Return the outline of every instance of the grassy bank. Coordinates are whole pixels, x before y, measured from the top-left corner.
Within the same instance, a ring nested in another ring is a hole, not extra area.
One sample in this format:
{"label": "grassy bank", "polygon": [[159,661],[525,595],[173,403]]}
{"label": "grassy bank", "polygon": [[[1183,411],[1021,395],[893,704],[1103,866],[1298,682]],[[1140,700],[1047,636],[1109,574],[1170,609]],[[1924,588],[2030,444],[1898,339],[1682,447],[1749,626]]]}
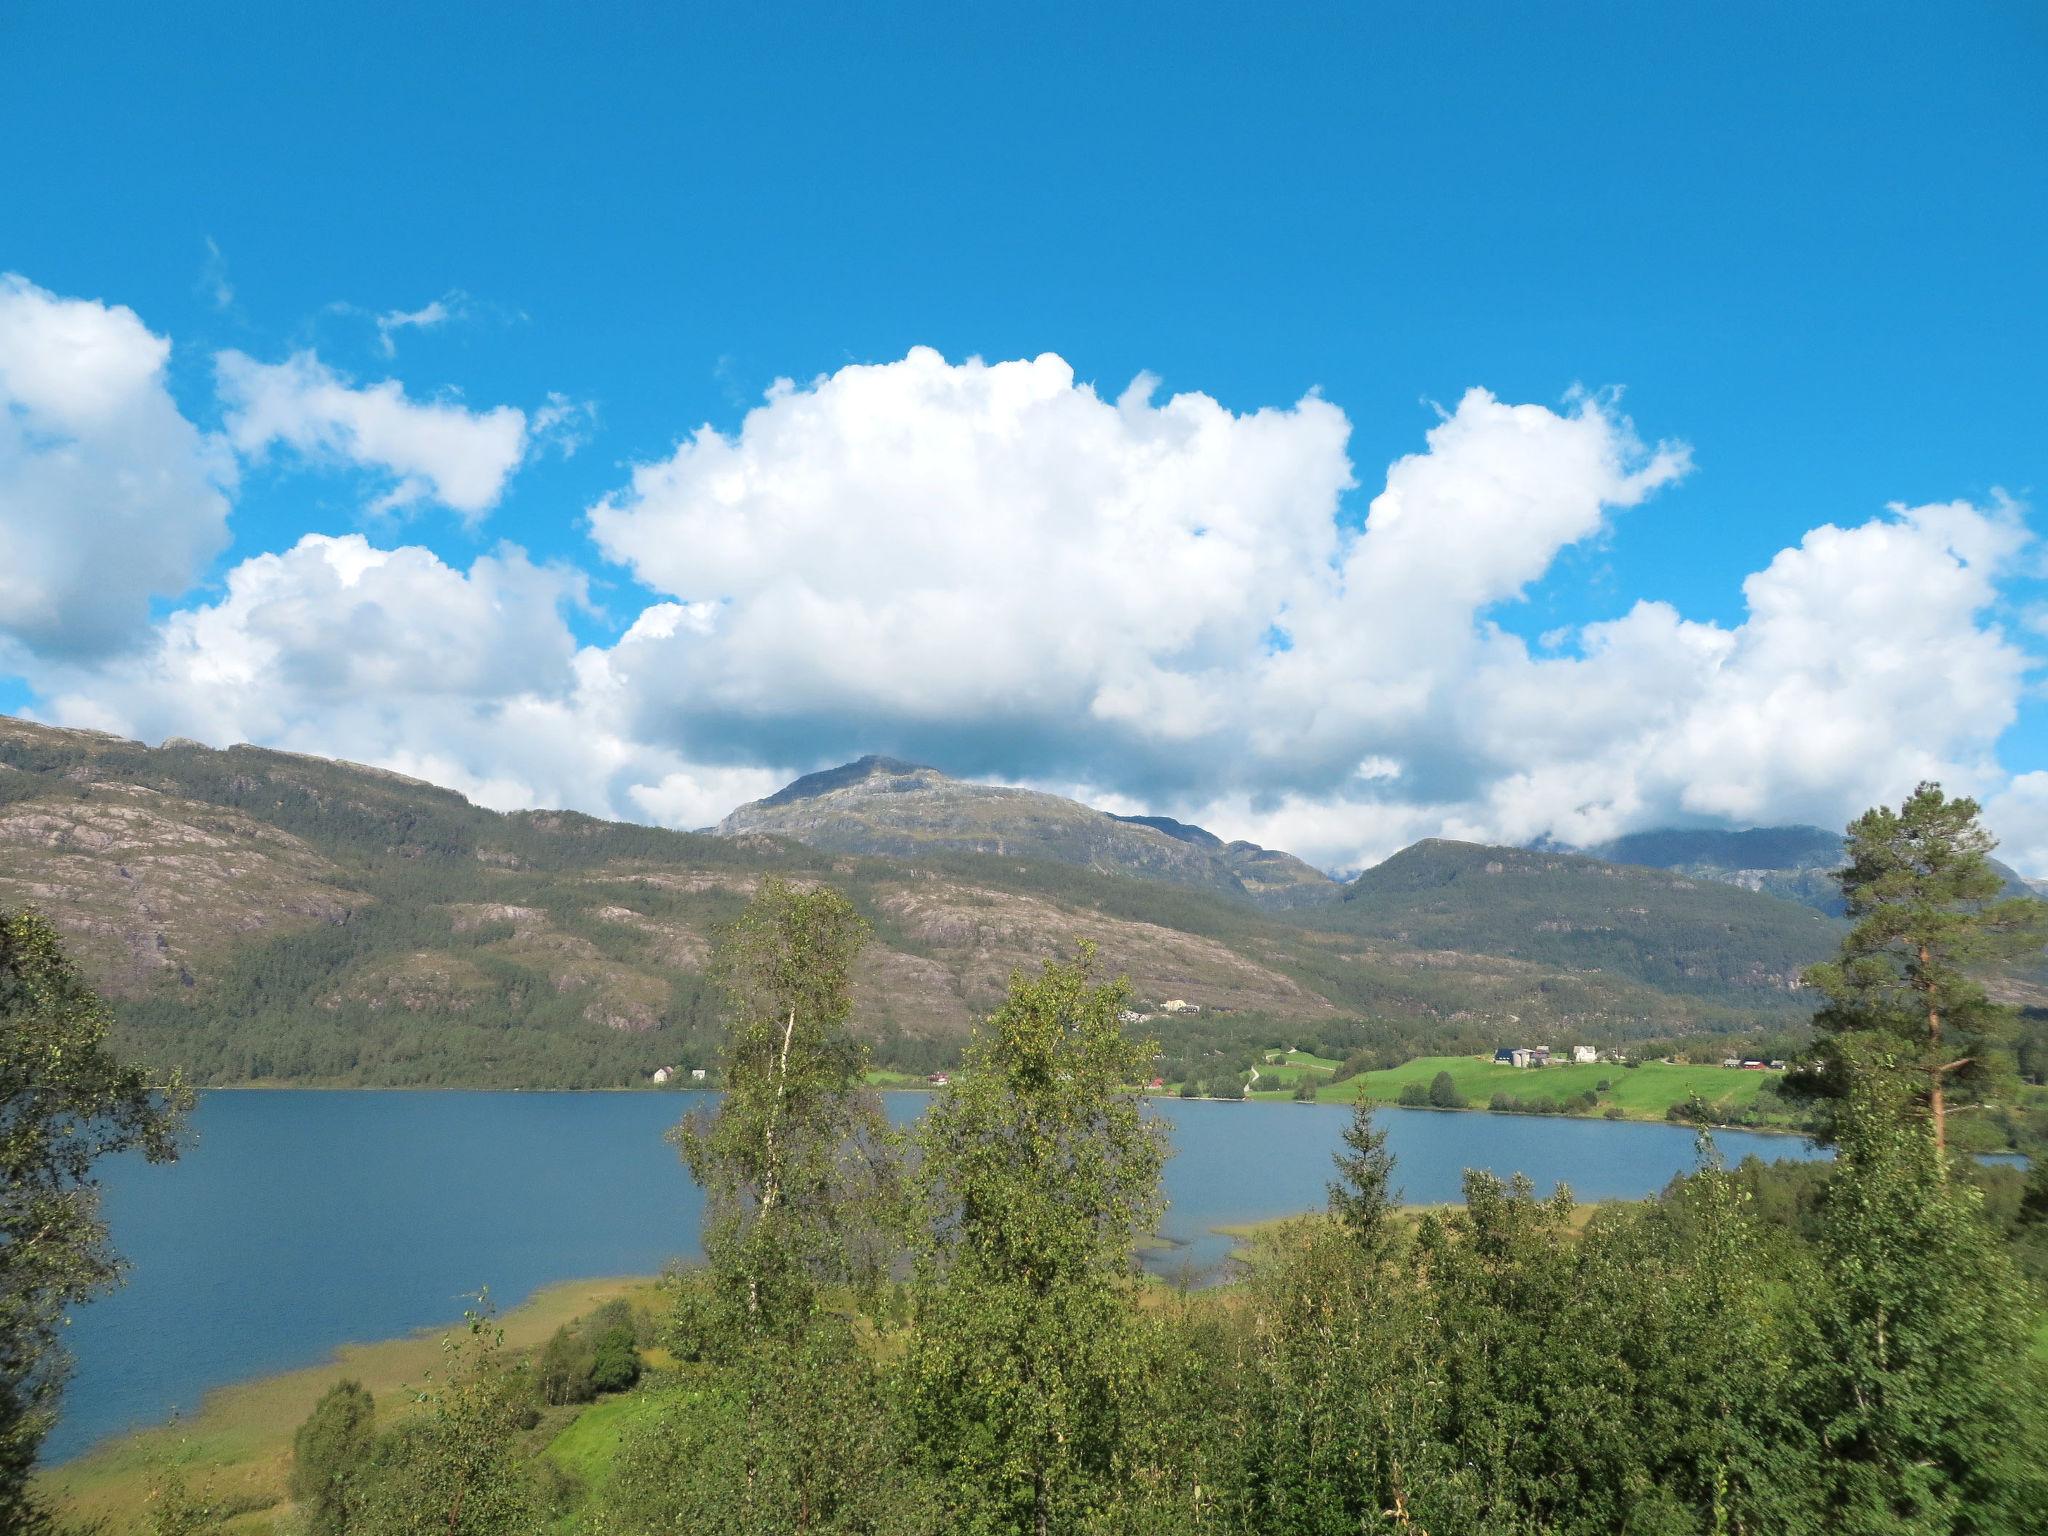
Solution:
{"label": "grassy bank", "polygon": [[1598,1108],[1582,1112],[1595,1115],[1618,1109],[1620,1119],[1663,1121],[1670,1106],[1696,1097],[1708,1104],[1738,1111],[1751,1105],[1768,1082],[1779,1080],[1779,1074],[1654,1061],[1631,1067],[1610,1063],[1519,1068],[1478,1057],[1420,1057],[1393,1068],[1334,1082],[1315,1060],[1293,1052],[1285,1066],[1262,1066],[1253,1099],[1286,1100],[1304,1076],[1317,1081],[1319,1102],[1353,1102],[1361,1098],[1390,1105],[1397,1104],[1405,1087],[1429,1087],[1439,1072],[1447,1072],[1470,1108],[1486,1109],[1497,1093],[1525,1100],[1543,1098],[1570,1100],[1590,1091],[1598,1094]]}
{"label": "grassy bank", "polygon": [[[222,1529],[253,1534],[271,1528],[285,1506],[292,1434],[320,1397],[337,1379],[356,1378],[376,1396],[379,1426],[389,1426],[405,1413],[405,1389],[442,1368],[441,1340],[450,1330],[441,1328],[397,1340],[344,1346],[321,1365],[223,1387],[207,1394],[196,1414],[172,1424],[120,1436],[41,1474],[40,1484],[67,1513],[83,1520],[103,1519],[117,1533],[139,1523],[159,1466],[167,1462],[179,1467],[191,1485],[246,1511]],[[653,1298],[656,1284],[648,1278],[614,1278],[570,1282],[544,1290],[499,1318],[509,1348],[536,1349],[559,1327],[617,1297]]]}

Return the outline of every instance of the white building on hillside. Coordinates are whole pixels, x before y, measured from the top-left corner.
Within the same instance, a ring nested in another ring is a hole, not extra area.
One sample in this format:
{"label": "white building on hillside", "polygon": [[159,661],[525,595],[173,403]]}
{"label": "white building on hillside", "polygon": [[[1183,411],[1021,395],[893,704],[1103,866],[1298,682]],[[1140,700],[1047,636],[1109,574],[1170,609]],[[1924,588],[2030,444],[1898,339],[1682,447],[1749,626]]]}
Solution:
{"label": "white building on hillside", "polygon": [[1597,1052],[1594,1047],[1587,1045],[1575,1045],[1572,1051],[1573,1060],[1575,1064],[1591,1064],[1597,1061]]}

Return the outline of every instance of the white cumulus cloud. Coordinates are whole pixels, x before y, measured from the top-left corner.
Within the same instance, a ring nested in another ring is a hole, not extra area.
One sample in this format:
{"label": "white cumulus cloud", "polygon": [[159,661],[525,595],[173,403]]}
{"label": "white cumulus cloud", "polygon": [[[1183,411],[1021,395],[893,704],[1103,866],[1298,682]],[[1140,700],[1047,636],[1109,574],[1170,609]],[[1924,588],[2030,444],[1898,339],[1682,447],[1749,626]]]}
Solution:
{"label": "white cumulus cloud", "polygon": [[364,761],[435,779],[499,805],[603,801],[603,771],[563,727],[578,690],[577,648],[562,612],[581,598],[582,582],[575,574],[534,564],[509,545],[458,570],[419,546],[379,549],[360,536],[306,536],[285,552],[255,556],[230,569],[220,600],[178,611],[159,625],[150,649],[115,666],[45,670],[40,678],[54,719],[152,740],[179,733],[222,745],[245,741]]}
{"label": "white cumulus cloud", "polygon": [[230,456],[182,415],[164,382],[170,344],[125,307],[55,295],[14,274],[0,275],[0,576],[0,643],[63,656],[107,652],[134,640],[147,623],[150,600],[183,594],[225,544],[234,466]]}
{"label": "white cumulus cloud", "polygon": [[387,511],[431,498],[474,522],[496,505],[528,448],[527,418],[522,410],[505,404],[478,412],[453,401],[411,399],[396,379],[358,387],[309,352],[296,353],[283,362],[268,365],[232,349],[216,356],[216,378],[229,438],[240,453],[257,457],[279,442],[308,457],[340,461],[389,475],[393,482],[373,505]]}
{"label": "white cumulus cloud", "polygon": [[[1120,810],[1157,810],[1351,869],[1423,836],[1590,842],[1649,825],[1842,820],[1929,777],[1983,797],[2021,867],[2048,868],[2048,774],[2013,774],[1998,754],[2037,668],[2021,599],[2039,554],[2016,503],[1905,505],[1839,522],[1817,508],[1787,548],[1761,551],[1737,621],[1712,622],[1648,601],[1523,642],[1502,620],[1571,551],[1640,516],[1690,470],[1684,444],[1644,441],[1612,395],[1578,393],[1551,407],[1469,390],[1354,502],[1349,421],[1321,396],[1243,413],[1147,378],[1102,394],[1058,358],[954,363],[921,348],[900,360],[777,385],[730,433],[704,427],[588,510],[595,547],[655,594],[612,643],[578,645],[566,616],[584,601],[584,577],[505,548],[458,569],[424,549],[316,536],[232,567],[222,596],[160,620],[138,662],[42,661],[31,678],[46,714],[150,738],[175,733],[348,756],[445,782],[497,807],[555,804],[680,826],[701,825],[803,770],[873,750],[926,759],[957,773],[1067,790]],[[392,383],[360,390],[305,356],[275,367],[223,359],[232,433],[251,451],[276,440],[381,466],[456,506],[489,504],[521,452],[568,417],[536,417],[464,491],[437,479],[410,412],[445,411],[455,441],[480,419],[457,406],[417,406]],[[98,391],[87,369],[59,382],[86,416]]]}

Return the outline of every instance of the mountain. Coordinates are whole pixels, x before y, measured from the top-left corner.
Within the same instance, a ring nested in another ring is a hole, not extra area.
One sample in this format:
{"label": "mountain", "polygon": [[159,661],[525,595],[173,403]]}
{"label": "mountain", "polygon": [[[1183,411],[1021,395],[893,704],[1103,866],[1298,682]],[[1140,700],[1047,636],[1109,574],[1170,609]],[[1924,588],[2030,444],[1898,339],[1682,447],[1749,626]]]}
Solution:
{"label": "mountain", "polygon": [[1844,908],[1832,873],[1845,861],[1842,835],[1806,824],[1731,831],[1703,829],[1661,829],[1628,834],[1582,851],[1605,861],[1673,870],[1693,878],[1729,884],[1791,900],[1838,917]]}
{"label": "mountain", "polygon": [[[1833,874],[1846,861],[1843,835],[1805,824],[1729,831],[1702,829],[1660,829],[1629,834],[1582,851],[1614,863],[1664,868],[1695,878],[1730,884],[1795,901],[1836,917],[1845,909]],[[2005,879],[2008,896],[2041,895],[2035,884],[1995,859],[1990,864]]]}
{"label": "mountain", "polygon": [[1341,907],[1327,919],[1332,925],[1424,947],[1503,955],[1583,973],[1616,974],[1668,992],[1761,998],[1791,994],[1804,967],[1831,954],[1839,943],[1841,925],[1809,907],[1713,881],[1572,854],[1428,839],[1367,870],[1345,889]]}
{"label": "mountain", "polygon": [[[1511,918],[1486,903],[1483,872],[1462,882],[1485,920],[1457,923],[1410,895],[1411,916],[1353,886],[1346,901],[1264,912],[1236,892],[1061,863],[1001,843],[1001,856],[909,840],[915,859],[834,853],[750,831],[715,837],[605,821],[569,812],[492,813],[445,789],[370,768],[245,746],[216,750],[177,740],[159,747],[0,717],[0,905],[35,903],[62,929],[91,980],[115,1000],[121,1044],[146,1062],[183,1065],[198,1081],[594,1087],[640,1082],[656,1067],[711,1061],[720,1006],[703,973],[716,932],[766,876],[830,881],[848,893],[875,933],[856,975],[856,1024],[884,1062],[927,1070],[952,1056],[969,1027],[998,1003],[1009,975],[1089,938],[1108,973],[1128,973],[1139,1005],[1186,998],[1203,1012],[1154,1021],[1168,1049],[1233,1049],[1244,1040],[1323,1040],[1341,1052],[1369,1040],[1474,1049],[1508,1036],[1618,1041],[1797,1021],[1804,1002],[1729,965],[1662,986],[1546,929],[1539,881]],[[1707,913],[1696,890],[1635,875],[1610,877],[1655,915],[1647,927],[1676,943]],[[1139,837],[1213,858],[1206,835],[1102,818],[1112,839]],[[1426,844],[1375,874],[1380,887],[1435,856]],[[1782,909],[1770,899],[1713,887],[1716,899]],[[858,781],[913,779],[920,770],[895,765]],[[799,783],[784,793],[783,808],[821,800]],[[1071,823],[1084,809],[1044,796]]]}
{"label": "mountain", "polygon": [[1335,881],[1297,858],[1247,842],[1225,842],[1203,829],[1163,817],[1114,816],[1053,794],[956,780],[933,768],[880,756],[870,756],[798,779],[765,799],[740,807],[711,830],[723,837],[765,832],[829,851],[913,859],[944,851],[1049,861],[1170,883],[1246,901],[1273,912],[1337,901],[1341,891]]}

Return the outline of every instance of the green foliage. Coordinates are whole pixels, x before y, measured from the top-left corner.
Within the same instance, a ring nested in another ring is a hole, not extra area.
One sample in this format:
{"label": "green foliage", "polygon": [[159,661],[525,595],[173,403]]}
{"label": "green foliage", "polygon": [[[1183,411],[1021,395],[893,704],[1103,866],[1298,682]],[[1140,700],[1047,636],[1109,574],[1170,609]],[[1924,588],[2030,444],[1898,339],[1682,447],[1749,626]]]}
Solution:
{"label": "green foliage", "polygon": [[704,1246],[720,1293],[743,1328],[753,1336],[801,1333],[821,1282],[875,1279],[877,1219],[887,1216],[896,1176],[879,1102],[861,1086],[866,1055],[846,1032],[853,964],[866,940],[867,928],[846,898],[828,887],[805,889],[771,879],[721,937],[716,968],[730,999],[731,1019],[722,1070],[725,1092],[715,1112],[698,1111],[678,1126],[673,1138],[706,1197]]}
{"label": "green foliage", "polygon": [[1462,1108],[1466,1106],[1466,1100],[1448,1071],[1439,1071],[1432,1081],[1427,1093],[1427,1101],[1431,1106],[1442,1109]]}
{"label": "green foliage", "polygon": [[648,1413],[638,1415],[586,1523],[591,1536],[665,1536],[676,1531],[701,1536],[754,1536],[790,1532],[901,1536],[940,1530],[929,1518],[925,1497],[906,1465],[879,1369],[842,1325],[820,1317],[798,1339],[764,1339],[731,1362],[663,1391]]}
{"label": "green foliage", "polygon": [[358,1504],[349,1510],[347,1531],[372,1536],[540,1536],[547,1500],[535,1463],[525,1454],[520,1432],[531,1422],[533,1393],[526,1364],[504,1357],[502,1336],[481,1308],[470,1315],[467,1331],[446,1342],[447,1365],[440,1381],[427,1383],[416,1395],[418,1410],[380,1440]]}
{"label": "green foliage", "polygon": [[1327,1186],[1329,1211],[1369,1265],[1376,1265],[1390,1254],[1395,1243],[1394,1218],[1401,1194],[1391,1183],[1395,1160],[1387,1148],[1387,1133],[1375,1123],[1373,1106],[1363,1098],[1355,1104],[1352,1118],[1342,1134],[1343,1149],[1334,1155],[1336,1177]]}
{"label": "green foliage", "polygon": [[307,1536],[346,1536],[351,1508],[361,1498],[361,1485],[371,1462],[375,1438],[373,1396],[355,1380],[342,1380],[327,1391],[294,1435],[289,1490],[305,1521]]}
{"label": "green foliage", "polygon": [[103,1003],[86,987],[48,922],[31,909],[0,914],[0,1529],[30,1529],[42,1518],[28,1484],[37,1451],[52,1422],[70,1360],[59,1342],[67,1311],[114,1286],[122,1273],[99,1210],[95,1167],[103,1158],[134,1148],[154,1163],[175,1159],[181,1115],[191,1098],[175,1074],[160,1082],[116,1057],[106,1043],[112,1019]]}
{"label": "green foliage", "polygon": [[1914,1122],[1909,1106],[1919,1083],[1899,1066],[1882,1060],[1852,1074],[1833,1121],[1839,1155],[1818,1220],[1817,1248],[1827,1281],[1815,1312],[1824,1343],[1816,1407],[1829,1454],[1830,1491],[1841,1531],[1879,1536],[1933,1529],[2021,1533],[2048,1505],[2048,1480],[2036,1453],[2048,1428],[2038,1369],[2029,1366],[2030,1309],[2014,1266],[1981,1216],[1981,1196],[1971,1181],[1949,1178],[1939,1149]]}
{"label": "green foliage", "polygon": [[1086,946],[1077,965],[1047,964],[1037,980],[1013,978],[1008,1000],[970,1044],[962,1080],[933,1105],[916,1133],[921,1159],[915,1176],[918,1322],[906,1366],[904,1400],[911,1438],[952,1531],[1073,1530],[1111,1509],[1124,1488],[1139,1358],[1130,1330],[1135,1240],[1158,1222],[1164,1139],[1129,1088],[1154,1052],[1126,1040],[1117,1023],[1129,996],[1124,983],[1094,984]]}
{"label": "green foliage", "polygon": [[636,1321],[629,1303],[620,1297],[594,1314],[559,1328],[543,1349],[537,1367],[538,1388],[544,1401],[552,1405],[589,1402],[600,1394],[622,1391],[638,1382],[640,1374]]}
{"label": "green foliage", "polygon": [[2004,899],[2005,882],[1987,860],[1993,841],[1979,822],[1974,800],[1946,797],[1938,785],[1922,783],[1897,811],[1877,806],[1848,827],[1848,864],[1838,876],[1852,926],[1837,962],[1812,967],[1806,978],[1828,1000],[1814,1021],[1820,1034],[1814,1067],[1799,1077],[1797,1086],[1824,1105],[1844,1103],[1858,1092],[1856,1078],[1879,1067],[1906,1076],[1938,1148],[1945,1147],[1951,1093],[1967,1108],[2011,1095],[2016,1075],[2011,1045],[2018,1030],[2015,1011],[1992,1001],[1972,972],[1991,962],[2039,950],[2048,905],[2026,898]]}
{"label": "green foliage", "polygon": [[177,1461],[167,1455],[154,1464],[141,1536],[198,1536],[218,1529],[226,1511],[208,1488],[194,1490]]}

